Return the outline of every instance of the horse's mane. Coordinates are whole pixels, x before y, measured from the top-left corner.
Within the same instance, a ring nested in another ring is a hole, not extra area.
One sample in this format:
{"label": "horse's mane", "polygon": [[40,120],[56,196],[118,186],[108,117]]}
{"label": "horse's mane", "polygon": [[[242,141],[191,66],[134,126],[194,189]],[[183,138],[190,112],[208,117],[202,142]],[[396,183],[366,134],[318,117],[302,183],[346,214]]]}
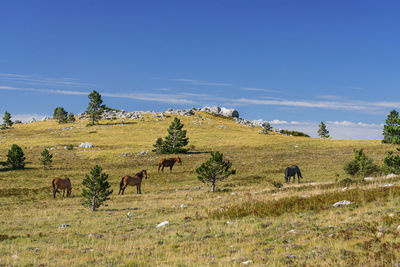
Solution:
{"label": "horse's mane", "polygon": [[143,170],[139,172],[135,175],[141,178],[143,177],[143,172],[147,171],[145,170]]}

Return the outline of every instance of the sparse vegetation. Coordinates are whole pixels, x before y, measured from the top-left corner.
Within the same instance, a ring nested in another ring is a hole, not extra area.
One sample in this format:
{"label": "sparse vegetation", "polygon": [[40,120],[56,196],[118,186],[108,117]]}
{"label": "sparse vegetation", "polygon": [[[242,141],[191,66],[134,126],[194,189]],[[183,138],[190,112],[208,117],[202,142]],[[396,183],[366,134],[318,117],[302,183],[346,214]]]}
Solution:
{"label": "sparse vegetation", "polygon": [[[239,125],[232,120],[199,113],[204,119],[201,126],[192,124],[194,117],[179,117],[190,135],[190,145],[197,147],[193,153],[181,155],[183,164],[172,173],[157,173],[157,165],[160,157],[153,153],[140,155],[141,151],[149,150],[157,138],[174,121],[172,116],[159,121],[149,116],[120,125],[118,120],[110,126],[103,122],[86,129],[87,120],[77,120],[72,130],[66,130],[54,120],[14,125],[12,130],[1,132],[0,155],[4,158],[13,142],[23,147],[29,168],[19,171],[0,170],[0,263],[6,266],[54,265],[61,266],[131,266],[140,265],[163,266],[194,266],[201,265],[244,266],[241,262],[252,261],[253,266],[364,266],[396,266],[400,257],[397,227],[400,223],[400,214],[398,210],[400,177],[377,177],[364,183],[357,179],[350,179],[352,183],[341,184],[339,181],[348,176],[342,166],[353,157],[353,149],[362,149],[376,164],[382,164],[390,148],[379,140],[325,140],[314,138],[291,137],[272,132],[267,136],[259,134],[259,129]],[[131,190],[121,197],[114,193],[94,212],[86,212],[81,205],[82,197],[78,192],[83,190],[82,180],[95,164],[101,165],[109,176],[108,181],[114,191],[118,188],[122,176],[144,169],[148,169],[149,179],[144,181],[142,196]],[[222,151],[238,172],[220,185],[222,190],[213,193],[196,178],[195,168],[210,158],[209,151]],[[72,198],[52,198],[50,182],[53,175],[70,178],[73,187]],[[278,190],[271,181],[284,182],[284,168],[294,163],[300,166],[306,179],[300,185],[291,183]],[[55,147],[53,154],[57,153],[51,171],[43,171],[42,165],[37,159],[44,147]],[[95,149],[60,149],[65,144],[79,144],[86,141],[94,143]],[[280,215],[254,215],[265,207],[267,214],[272,214],[270,202]],[[334,208],[331,204],[343,200],[352,201],[349,206]],[[242,207],[243,215],[230,217],[233,211],[232,207]],[[169,220],[169,226],[156,229],[158,223]],[[226,124],[228,131],[216,131],[216,126]],[[122,157],[121,153],[133,153],[128,157]],[[64,223],[72,227],[59,228]],[[216,211],[229,213],[217,215]],[[128,211],[131,219],[127,222]]]}
{"label": "sparse vegetation", "polygon": [[289,136],[295,136],[306,137],[310,137],[309,135],[302,132],[297,131],[283,130],[282,133]]}
{"label": "sparse vegetation", "polygon": [[262,129],[261,133],[266,134],[267,134],[273,130],[272,126],[267,122],[264,122],[262,125]]}

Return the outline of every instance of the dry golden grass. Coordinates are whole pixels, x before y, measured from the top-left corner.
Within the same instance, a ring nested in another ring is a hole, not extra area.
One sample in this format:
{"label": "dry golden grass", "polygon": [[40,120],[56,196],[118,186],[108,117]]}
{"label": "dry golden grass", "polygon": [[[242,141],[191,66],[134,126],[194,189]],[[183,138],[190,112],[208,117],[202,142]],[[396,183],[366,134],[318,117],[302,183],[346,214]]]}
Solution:
{"label": "dry golden grass", "polygon": [[[347,207],[332,208],[328,200],[323,209],[315,211],[306,208],[296,211],[283,207],[279,216],[266,216],[250,215],[238,218],[210,216],[210,212],[252,201],[286,203],[289,198],[309,196],[317,198],[322,194],[341,196],[343,186],[335,182],[346,177],[343,168],[344,163],[352,159],[354,148],[361,148],[380,165],[387,151],[394,148],[389,145],[383,145],[378,141],[325,140],[308,138],[258,134],[259,129],[239,125],[229,119],[200,113],[191,117],[180,117],[188,132],[192,154],[180,155],[184,165],[176,165],[172,173],[157,174],[157,163],[161,156],[150,152],[141,156],[140,151],[150,151],[157,137],[164,136],[173,116],[159,121],[150,116],[141,120],[105,121],[100,125],[86,127],[87,121],[60,125],[52,120],[17,126],[0,133],[0,155],[3,161],[8,150],[14,142],[22,147],[27,157],[27,169],[14,171],[0,169],[0,266],[14,265],[77,266],[97,265],[104,266],[202,266],[206,265],[239,266],[250,259],[255,266],[305,265],[310,266],[332,265],[381,266],[399,264],[399,231],[395,229],[400,223],[398,188],[398,177],[391,180],[381,178],[373,182],[350,185],[349,190],[381,192],[378,188],[386,183],[395,184],[382,196],[370,201],[359,192],[355,203]],[[80,204],[81,183],[84,176],[97,163],[110,175],[110,182],[114,191],[109,202],[96,212],[90,212]],[[238,174],[216,185],[219,192],[212,194],[196,177],[195,168],[208,158],[210,150],[220,150],[232,163]],[[123,175],[135,173],[142,169],[148,169],[149,177],[142,185],[142,195],[137,195],[134,187],[128,187],[124,196],[117,195],[119,182]],[[50,181],[54,176],[69,176],[73,185],[72,198],[52,198]],[[300,165],[304,179],[300,185],[290,184],[279,190],[272,185],[272,181],[284,182],[283,169],[292,164]],[[53,147],[53,168],[44,171],[37,160],[44,147]],[[75,148],[83,141],[95,145],[90,149]],[[157,229],[155,225],[166,220],[171,223],[166,227]],[[68,143],[76,147],[72,150],[63,149]],[[60,224],[70,224],[71,228],[58,228]],[[132,212],[132,217],[128,222],[126,212]],[[224,124],[226,129],[216,128]],[[121,153],[129,153],[125,158]]]}

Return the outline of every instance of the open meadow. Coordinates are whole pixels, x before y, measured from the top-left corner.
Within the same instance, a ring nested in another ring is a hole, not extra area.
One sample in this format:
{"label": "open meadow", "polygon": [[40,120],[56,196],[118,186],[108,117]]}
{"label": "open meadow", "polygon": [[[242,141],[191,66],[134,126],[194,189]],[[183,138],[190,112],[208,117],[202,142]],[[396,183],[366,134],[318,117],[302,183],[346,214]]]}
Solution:
{"label": "open meadow", "polygon": [[[395,146],[382,144],[379,140],[361,141],[324,139],[284,136],[275,132],[269,135],[259,134],[260,128],[252,128],[238,124],[232,119],[198,112],[192,117],[179,116],[189,137],[190,153],[180,155],[183,165],[175,165],[172,174],[167,167],[163,173],[157,173],[158,160],[165,156],[151,152],[157,137],[164,137],[175,114],[163,119],[147,116],[142,119],[101,121],[100,125],[86,127],[87,120],[80,120],[75,123],[59,124],[54,120],[16,125],[0,132],[0,161],[5,161],[7,152],[13,144],[18,144],[24,151],[27,163],[24,170],[10,170],[0,166],[0,266],[167,266],[339,266],[397,266],[400,262],[400,177],[376,177],[363,182],[343,183],[343,179],[348,177],[343,170],[344,164],[353,159],[353,150],[361,148],[380,166],[387,151],[394,150]],[[114,193],[106,204],[93,213],[81,205],[82,179],[98,163],[108,175]],[[210,157],[209,151],[222,151],[225,158],[231,161],[237,173],[216,185],[218,192],[210,193],[210,185],[200,183],[194,169]],[[136,194],[136,188],[128,187],[123,196],[118,194],[121,176],[134,174],[147,168],[149,178],[143,181],[141,195]],[[69,177],[72,182],[72,197],[64,198],[59,194],[53,200],[51,182],[53,177]],[[304,179],[299,183],[284,184],[284,169],[290,165],[299,165]],[[44,170],[38,160],[43,148],[49,148],[53,158],[52,169]],[[333,207],[334,202],[348,200],[352,204],[342,207]],[[93,148],[77,148],[81,142],[92,142]],[[169,225],[159,228],[155,227],[163,221],[169,221]],[[276,182],[283,182],[283,188],[275,187]],[[73,150],[64,149],[69,144],[74,146]],[[60,228],[63,223],[71,227]]]}

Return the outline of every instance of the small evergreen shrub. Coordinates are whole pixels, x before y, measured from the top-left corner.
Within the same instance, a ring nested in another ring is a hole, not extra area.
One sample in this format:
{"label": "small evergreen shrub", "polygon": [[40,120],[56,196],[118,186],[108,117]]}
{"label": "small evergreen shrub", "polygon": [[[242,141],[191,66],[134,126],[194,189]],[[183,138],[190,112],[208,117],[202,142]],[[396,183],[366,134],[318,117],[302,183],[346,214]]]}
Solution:
{"label": "small evergreen shrub", "polygon": [[14,143],[9,151],[8,150],[6,165],[7,165],[13,169],[23,169],[25,165],[25,157],[22,148],[15,144]]}
{"label": "small evergreen shrub", "polygon": [[370,176],[368,175],[376,174],[379,170],[378,165],[374,164],[372,159],[368,158],[363,151],[363,149],[359,149],[361,150],[354,150],[354,159],[351,161],[345,164],[344,169],[346,173],[354,177],[356,176],[361,177]]}
{"label": "small evergreen shrub", "polygon": [[52,159],[53,155],[50,154],[47,148],[45,148],[41,153],[41,155],[39,159],[40,163],[43,165],[43,169],[47,168],[45,167],[50,167],[52,163]]}
{"label": "small evergreen shrub", "polygon": [[66,146],[67,150],[73,150],[74,146],[71,144],[70,144]]}
{"label": "small evergreen shrub", "polygon": [[84,199],[82,202],[83,205],[89,207],[93,211],[100,207],[106,200],[109,200],[109,195],[114,191],[109,189],[111,187],[108,182],[108,174],[102,172],[102,168],[97,165],[91,169],[90,175],[86,174],[84,179],[82,183],[84,187],[82,190],[82,195]]}
{"label": "small evergreen shrub", "polygon": [[[395,155],[392,150],[387,153],[387,155],[384,160],[384,166],[383,168],[385,173],[387,174],[389,173],[400,174],[400,155],[398,154]],[[400,151],[400,148],[397,148],[398,151]]]}

